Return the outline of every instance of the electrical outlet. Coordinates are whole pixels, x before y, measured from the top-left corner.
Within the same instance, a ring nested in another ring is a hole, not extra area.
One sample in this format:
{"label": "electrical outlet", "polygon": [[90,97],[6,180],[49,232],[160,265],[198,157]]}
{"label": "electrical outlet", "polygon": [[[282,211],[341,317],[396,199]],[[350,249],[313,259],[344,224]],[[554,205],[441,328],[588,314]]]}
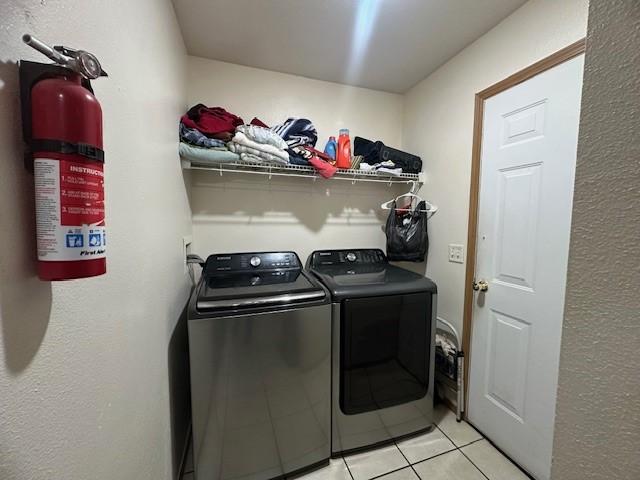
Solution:
{"label": "electrical outlet", "polygon": [[464,263],[464,246],[459,244],[449,244],[448,248],[449,258],[449,262],[458,263]]}
{"label": "electrical outlet", "polygon": [[183,249],[182,249],[184,265],[184,269],[185,273],[188,272],[188,266],[186,262],[186,258],[187,254],[191,253],[192,236],[184,236],[183,239]]}

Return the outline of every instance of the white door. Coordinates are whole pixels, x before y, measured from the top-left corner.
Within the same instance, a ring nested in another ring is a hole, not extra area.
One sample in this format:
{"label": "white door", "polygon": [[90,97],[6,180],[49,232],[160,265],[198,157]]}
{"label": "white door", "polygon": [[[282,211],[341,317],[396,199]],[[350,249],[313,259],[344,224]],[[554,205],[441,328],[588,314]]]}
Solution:
{"label": "white door", "polygon": [[483,125],[477,247],[476,280],[486,280],[489,289],[475,294],[473,310],[468,416],[472,424],[537,479],[549,479],[550,473],[557,384],[569,242],[583,68],[582,54],[486,100]]}

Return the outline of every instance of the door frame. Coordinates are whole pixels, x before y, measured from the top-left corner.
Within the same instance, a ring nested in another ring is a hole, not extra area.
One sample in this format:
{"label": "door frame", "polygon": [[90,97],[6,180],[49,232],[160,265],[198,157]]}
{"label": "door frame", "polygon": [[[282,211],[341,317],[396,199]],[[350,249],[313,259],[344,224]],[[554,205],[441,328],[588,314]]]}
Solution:
{"label": "door frame", "polygon": [[472,284],[475,275],[479,196],[480,192],[480,175],[482,144],[484,105],[486,100],[541,73],[584,53],[587,39],[583,38],[574,43],[517,72],[497,83],[477,93],[475,100],[471,172],[467,244],[467,259],[465,275],[464,303],[463,312],[463,332],[462,347],[464,354],[464,416],[467,420],[468,404],[468,392],[471,357],[471,346],[474,292],[472,288]]}

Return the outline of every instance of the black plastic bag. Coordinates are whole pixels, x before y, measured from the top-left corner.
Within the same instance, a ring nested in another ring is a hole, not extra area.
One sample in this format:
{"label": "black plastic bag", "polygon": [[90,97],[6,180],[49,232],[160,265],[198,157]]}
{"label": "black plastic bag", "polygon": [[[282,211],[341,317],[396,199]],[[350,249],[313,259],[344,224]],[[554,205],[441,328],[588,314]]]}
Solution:
{"label": "black plastic bag", "polygon": [[396,261],[406,261],[421,262],[425,261],[429,246],[427,227],[427,220],[426,203],[422,201],[413,209],[397,209],[395,202],[389,214],[386,225],[387,247],[387,256],[389,260]]}

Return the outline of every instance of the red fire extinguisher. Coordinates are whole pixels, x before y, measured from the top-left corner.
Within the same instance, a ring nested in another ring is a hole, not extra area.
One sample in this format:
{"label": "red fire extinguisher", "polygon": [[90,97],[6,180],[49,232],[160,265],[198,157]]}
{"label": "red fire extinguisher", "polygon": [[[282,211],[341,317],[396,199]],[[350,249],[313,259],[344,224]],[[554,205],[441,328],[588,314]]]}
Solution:
{"label": "red fire extinguisher", "polygon": [[91,90],[89,80],[106,75],[96,58],[91,54],[62,47],[51,48],[29,35],[24,35],[23,41],[55,61],[57,65],[50,65],[30,86],[30,114],[31,120],[29,146],[33,160],[38,260],[38,275],[43,280],[66,280],[100,275],[106,273],[106,252],[103,139],[101,106]]}

